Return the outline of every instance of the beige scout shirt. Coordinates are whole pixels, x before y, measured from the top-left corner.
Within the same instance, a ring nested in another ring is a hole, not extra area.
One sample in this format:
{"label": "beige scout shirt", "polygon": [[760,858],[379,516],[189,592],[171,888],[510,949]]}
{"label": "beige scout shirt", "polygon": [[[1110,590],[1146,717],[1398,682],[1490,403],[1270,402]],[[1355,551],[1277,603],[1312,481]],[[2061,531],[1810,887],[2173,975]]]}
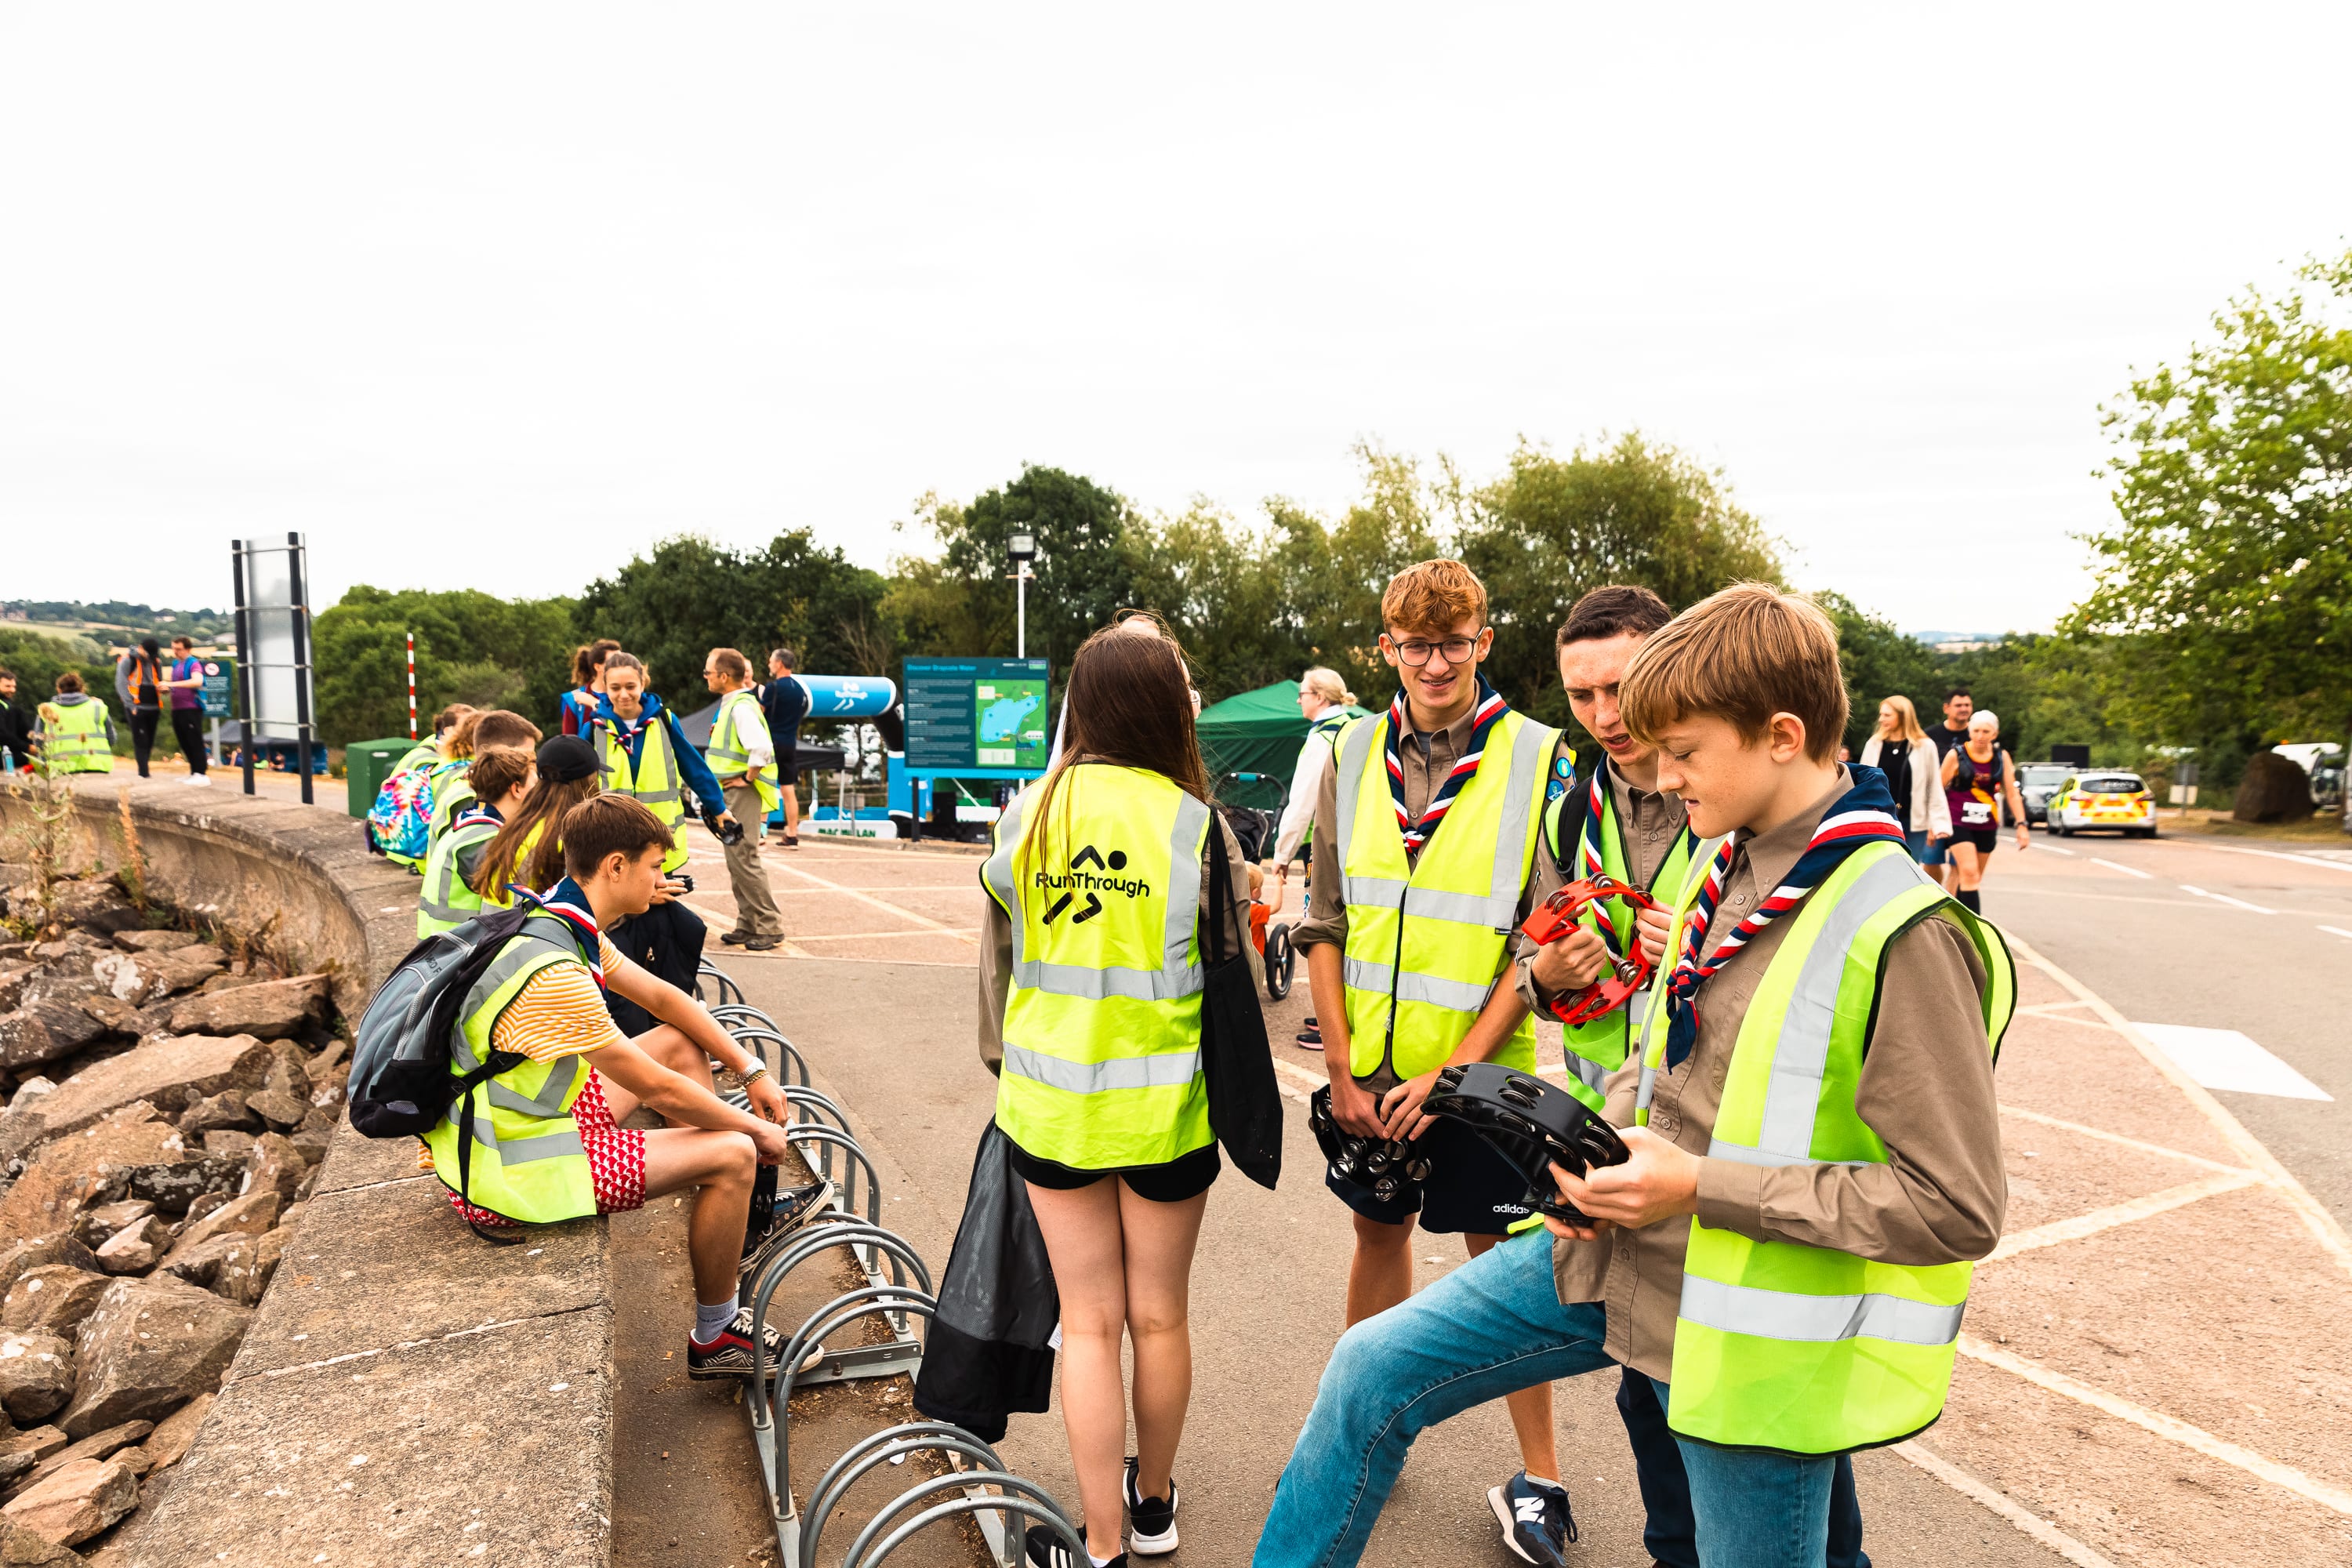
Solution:
{"label": "beige scout shirt", "polygon": [[[1701,1165],[1698,1220],[1755,1239],[1796,1242],[1913,1267],[1982,1258],[2001,1236],[2007,1193],[1990,1057],[1979,999],[1987,975],[1970,941],[1945,920],[1928,920],[1900,935],[1887,948],[1880,1007],[1857,1088],[1857,1110],[1889,1148],[1886,1164],[1763,1167],[1709,1158]],[[1638,1230],[1611,1230],[1591,1242],[1555,1242],[1554,1267],[1559,1301],[1605,1304],[1607,1354],[1651,1377],[1668,1380],[1689,1226],[1678,1217]],[[1699,1032],[1690,1058],[1655,1082],[1649,1130],[1693,1153],[1705,1154],[1741,1018],[1794,913],[1768,928],[1697,992]],[[1798,819],[1739,844],[1706,944],[1708,952],[1792,869],[1829,806],[1851,785],[1843,768],[1837,785]],[[1639,1062],[1632,1060],[1608,1081],[1607,1119],[1621,1127],[1633,1122]]]}
{"label": "beige scout shirt", "polygon": [[[1307,915],[1291,935],[1295,948],[1325,944],[1344,947],[1349,919],[1341,897],[1340,846],[1338,841],[1338,768],[1323,773],[1315,804],[1311,893]],[[1432,734],[1409,734],[1399,747],[1405,810],[1417,816],[1459,760],[1474,731],[1475,707],[1451,725]],[[1514,928],[1560,885],[1560,875],[1549,852],[1539,846],[1517,909]],[[1506,950],[1517,969],[1523,972],[1538,949],[1514,930]],[[1378,1073],[1362,1081],[1375,1092],[1384,1092],[1397,1081],[1385,1061]],[[1574,754],[1562,736],[1546,765],[1547,778],[1559,783],[1558,759]],[[1508,759],[1496,752],[1481,760],[1481,770],[1499,763],[1507,773]],[[1523,996],[1531,994],[1534,983],[1522,975],[1515,982]],[[1409,851],[1409,859],[1417,863],[1418,852]]]}
{"label": "beige scout shirt", "polygon": [[[978,1043],[982,1059],[992,1074],[1000,1071],[1003,1058],[1003,1026],[1013,976],[1013,925],[994,899],[982,892],[983,927],[979,950],[979,994]],[[1223,940],[1229,947],[1236,943],[1247,959],[1255,983],[1263,984],[1262,961],[1250,939],[1250,899],[1248,870],[1238,844],[1221,815],[1212,814],[1218,831],[1204,847],[1201,908],[1208,908],[1207,857],[1221,847],[1227,858],[1233,897]]]}
{"label": "beige scout shirt", "polygon": [[[1668,793],[1636,790],[1612,769],[1610,775],[1612,804],[1619,827],[1626,866],[1636,885],[1651,892],[1662,903],[1670,903],[1680,889],[1653,886],[1687,822],[1686,810],[1680,797]],[[1540,986],[1532,976],[1532,947],[1515,964],[1516,984],[1523,1002],[1540,1014],[1556,994]],[[1549,858],[1549,847],[1538,858]]]}

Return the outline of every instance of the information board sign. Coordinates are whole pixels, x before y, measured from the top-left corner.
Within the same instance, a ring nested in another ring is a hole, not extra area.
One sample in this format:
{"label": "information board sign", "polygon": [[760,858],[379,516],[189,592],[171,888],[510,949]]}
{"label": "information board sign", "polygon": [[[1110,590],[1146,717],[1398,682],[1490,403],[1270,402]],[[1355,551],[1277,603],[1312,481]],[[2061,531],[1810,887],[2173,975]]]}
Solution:
{"label": "information board sign", "polygon": [[199,660],[203,682],[199,693],[203,711],[208,719],[232,718],[234,712],[233,686],[236,668],[234,659],[218,656],[205,656]]}
{"label": "information board sign", "polygon": [[1045,772],[1051,749],[1052,717],[1048,706],[1050,668],[1047,659],[968,658],[908,658],[904,665],[906,765],[910,773],[981,777],[1034,777]]}

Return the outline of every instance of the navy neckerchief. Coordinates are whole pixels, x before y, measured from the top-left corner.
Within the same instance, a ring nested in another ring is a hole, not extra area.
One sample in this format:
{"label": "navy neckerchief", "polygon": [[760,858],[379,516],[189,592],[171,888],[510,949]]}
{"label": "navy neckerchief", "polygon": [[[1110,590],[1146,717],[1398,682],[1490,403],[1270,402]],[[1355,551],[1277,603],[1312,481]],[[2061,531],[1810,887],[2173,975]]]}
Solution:
{"label": "navy neckerchief", "polygon": [[1395,818],[1408,856],[1417,853],[1436,832],[1447,809],[1478,771],[1488,737],[1508,707],[1481,671],[1476,677],[1477,701],[1473,710],[1474,721],[1467,746],[1447,776],[1430,797],[1417,819],[1409,815],[1405,806],[1399,742],[1408,725],[1409,708],[1402,686],[1390,709],[1385,761]]}
{"label": "navy neckerchief", "polygon": [[1665,1062],[1669,1071],[1681,1065],[1695,1046],[1698,1020],[1694,995],[1697,986],[1736,957],[1759,933],[1834,871],[1852,852],[1874,841],[1908,847],[1883,773],[1877,768],[1847,763],[1852,786],[1826,811],[1806,848],[1781,884],[1727,937],[1712,956],[1701,962],[1707,931],[1738,843],[1727,837],[1709,865],[1705,883],[1685,923],[1679,953],[1664,990],[1670,1013]]}

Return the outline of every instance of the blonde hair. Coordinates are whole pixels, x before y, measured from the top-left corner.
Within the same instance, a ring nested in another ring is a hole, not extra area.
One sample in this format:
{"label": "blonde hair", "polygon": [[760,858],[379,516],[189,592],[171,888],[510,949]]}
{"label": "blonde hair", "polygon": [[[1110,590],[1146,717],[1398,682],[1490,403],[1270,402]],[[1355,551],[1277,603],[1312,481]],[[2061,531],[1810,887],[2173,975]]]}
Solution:
{"label": "blonde hair", "polygon": [[1300,685],[1327,702],[1345,706],[1353,706],[1357,700],[1354,693],[1346,687],[1343,678],[1335,670],[1323,667],[1314,667],[1306,670],[1300,678]]}
{"label": "blonde hair", "polygon": [[1897,714],[1897,738],[1907,742],[1916,742],[1927,738],[1911,700],[1902,694],[1893,694],[1882,700],[1882,706],[1891,706]]}
{"label": "blonde hair", "polygon": [[1465,619],[1484,626],[1489,603],[1483,584],[1473,572],[1459,561],[1440,558],[1419,563],[1395,574],[1384,589],[1380,610],[1384,628],[1405,632],[1446,634]]}
{"label": "blonde hair", "polygon": [[1834,626],[1811,601],[1760,583],[1744,583],[1727,587],[1682,614],[1643,641],[1630,662],[1621,686],[1621,711],[1630,734],[1645,744],[1658,744],[1664,728],[1692,715],[1723,718],[1750,744],[1766,736],[1774,714],[1790,713],[1804,725],[1806,755],[1818,763],[1835,759],[1849,713]]}

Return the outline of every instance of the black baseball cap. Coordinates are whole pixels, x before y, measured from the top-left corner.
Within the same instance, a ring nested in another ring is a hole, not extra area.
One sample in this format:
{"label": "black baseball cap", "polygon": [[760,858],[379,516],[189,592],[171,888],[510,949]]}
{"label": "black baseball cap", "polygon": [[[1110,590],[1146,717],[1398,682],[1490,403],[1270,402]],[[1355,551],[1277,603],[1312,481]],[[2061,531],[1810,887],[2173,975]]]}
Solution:
{"label": "black baseball cap", "polygon": [[539,775],[542,780],[560,784],[575,782],[597,774],[600,767],[594,748],[577,736],[559,735],[543,742],[536,752]]}

